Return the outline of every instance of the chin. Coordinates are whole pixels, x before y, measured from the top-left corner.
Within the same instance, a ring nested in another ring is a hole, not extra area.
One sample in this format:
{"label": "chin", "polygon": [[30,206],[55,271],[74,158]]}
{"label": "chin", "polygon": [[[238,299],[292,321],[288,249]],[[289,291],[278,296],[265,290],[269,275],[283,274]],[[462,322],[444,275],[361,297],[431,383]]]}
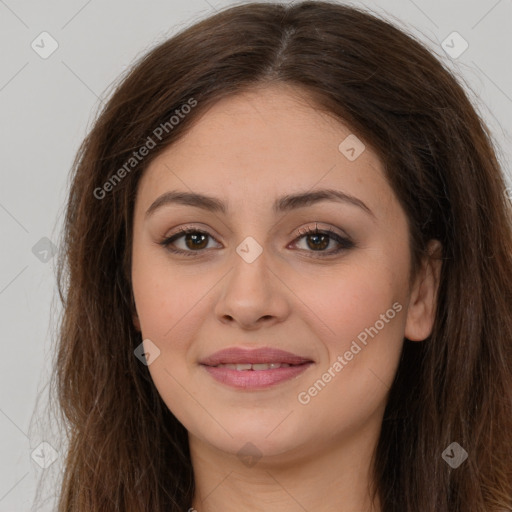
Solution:
{"label": "chin", "polygon": [[286,454],[291,454],[300,448],[302,450],[307,441],[304,437],[304,425],[300,427],[291,422],[286,426],[285,424],[289,419],[280,424],[283,418],[286,418],[286,414],[281,417],[273,416],[264,421],[254,421],[253,417],[233,419],[220,423],[227,425],[228,434],[220,426],[214,431],[201,429],[191,433],[203,441],[217,449],[240,458],[245,456],[266,457],[276,457]]}

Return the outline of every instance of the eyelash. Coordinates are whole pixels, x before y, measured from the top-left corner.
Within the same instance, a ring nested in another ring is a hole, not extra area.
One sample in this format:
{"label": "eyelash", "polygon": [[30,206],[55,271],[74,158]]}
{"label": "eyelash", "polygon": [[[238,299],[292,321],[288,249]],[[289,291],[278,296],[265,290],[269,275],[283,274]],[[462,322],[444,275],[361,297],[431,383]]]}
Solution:
{"label": "eyelash", "polygon": [[[315,225],[315,228],[309,227],[299,232],[300,236],[294,239],[295,242],[309,235],[326,235],[341,245],[339,248],[333,251],[305,251],[320,254],[319,256],[311,256],[317,258],[321,258],[335,255],[345,250],[355,247],[355,244],[350,240],[335,233],[332,229],[320,230]],[[189,257],[195,257],[200,256],[207,249],[202,249],[195,251],[189,250],[185,251],[180,249],[171,248],[170,245],[181,237],[191,233],[200,234],[213,238],[215,238],[208,233],[199,229],[190,227],[181,228],[178,232],[164,239],[158,243],[171,253],[182,255]]]}

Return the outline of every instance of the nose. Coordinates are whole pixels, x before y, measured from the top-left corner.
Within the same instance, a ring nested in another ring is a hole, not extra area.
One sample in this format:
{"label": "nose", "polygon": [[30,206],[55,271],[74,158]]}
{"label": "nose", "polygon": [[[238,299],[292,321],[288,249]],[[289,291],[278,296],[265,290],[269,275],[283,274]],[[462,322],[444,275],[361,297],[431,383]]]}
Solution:
{"label": "nose", "polygon": [[226,324],[235,324],[246,330],[255,330],[265,326],[270,326],[284,321],[290,313],[289,291],[278,271],[270,268],[264,250],[258,258],[251,262],[245,260],[237,254],[234,255],[234,264],[232,269],[222,281],[220,293],[215,305],[215,314],[219,321]]}

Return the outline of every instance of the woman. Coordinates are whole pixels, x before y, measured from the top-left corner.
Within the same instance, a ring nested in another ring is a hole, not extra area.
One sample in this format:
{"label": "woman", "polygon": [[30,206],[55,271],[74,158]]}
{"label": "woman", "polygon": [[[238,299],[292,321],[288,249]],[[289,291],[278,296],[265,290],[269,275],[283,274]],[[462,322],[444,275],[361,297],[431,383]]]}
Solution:
{"label": "woman", "polygon": [[362,11],[334,3],[309,1],[290,5],[254,3],[228,8],[176,35],[144,56],[116,89],[77,155],[67,210],[59,281],[64,307],[55,372],[58,397],[70,432],[59,511],[308,510],[431,512],[511,510],[512,504],[512,315],[512,259],[511,212],[503,176],[486,130],[460,85],[427,49],[393,26]]}

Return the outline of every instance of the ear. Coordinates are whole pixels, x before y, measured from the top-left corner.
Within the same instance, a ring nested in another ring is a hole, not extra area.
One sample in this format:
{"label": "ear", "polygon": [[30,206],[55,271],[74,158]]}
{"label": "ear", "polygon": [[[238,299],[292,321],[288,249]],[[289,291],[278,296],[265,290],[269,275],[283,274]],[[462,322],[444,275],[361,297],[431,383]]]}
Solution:
{"label": "ear", "polygon": [[407,314],[404,336],[411,341],[423,341],[431,334],[435,318],[437,299],[442,263],[441,257],[442,253],[442,246],[439,241],[434,239],[429,241],[427,248],[427,253],[422,262],[412,287]]}

